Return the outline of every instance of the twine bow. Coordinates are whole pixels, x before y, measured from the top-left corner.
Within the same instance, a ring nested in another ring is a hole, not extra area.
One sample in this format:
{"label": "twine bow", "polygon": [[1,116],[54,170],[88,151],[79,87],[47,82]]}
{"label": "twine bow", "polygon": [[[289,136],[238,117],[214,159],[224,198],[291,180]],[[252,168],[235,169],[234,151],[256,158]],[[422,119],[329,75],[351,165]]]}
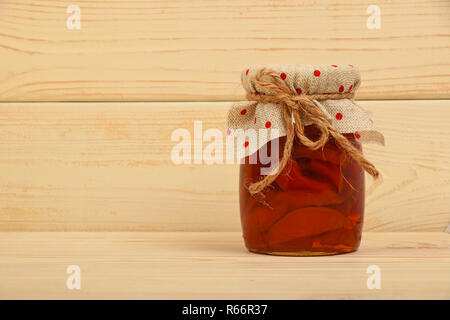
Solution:
{"label": "twine bow", "polygon": [[[290,158],[295,135],[303,145],[312,150],[316,150],[324,147],[330,136],[335,140],[338,147],[347,155],[361,165],[363,169],[376,179],[380,174],[373,164],[366,159],[362,153],[358,150],[334,127],[320,108],[313,100],[318,101],[332,99],[353,99],[354,93],[299,95],[294,95],[279,74],[270,69],[264,68],[258,71],[253,77],[253,81],[256,87],[270,93],[270,95],[260,94],[247,94],[247,100],[268,103],[275,103],[281,107],[283,116],[286,126],[286,141],[281,161],[279,163],[278,170],[274,174],[265,176],[265,178],[250,185],[249,190],[250,194],[255,194],[261,191],[275,180],[285,167]],[[320,137],[315,141],[310,140],[304,133],[304,125],[302,119],[307,118],[320,130]]]}

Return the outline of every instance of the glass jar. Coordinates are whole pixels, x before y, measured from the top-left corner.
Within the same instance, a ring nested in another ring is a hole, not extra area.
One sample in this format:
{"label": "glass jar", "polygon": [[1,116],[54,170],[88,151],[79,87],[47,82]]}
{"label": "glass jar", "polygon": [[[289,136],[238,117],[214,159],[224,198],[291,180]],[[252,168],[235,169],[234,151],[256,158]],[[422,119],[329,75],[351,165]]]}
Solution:
{"label": "glass jar", "polygon": [[[295,141],[289,162],[273,183],[257,194],[252,195],[248,190],[249,185],[263,178],[260,170],[263,166],[258,159],[257,164],[249,164],[249,156],[240,167],[240,210],[243,235],[247,249],[252,252],[279,255],[297,255],[301,256],[330,255],[351,252],[357,250],[360,244],[363,220],[365,189],[364,171],[359,164],[345,156],[333,139],[329,139],[323,149],[311,150]],[[313,141],[320,132],[311,124],[305,128],[305,135]],[[361,145],[358,141],[358,133],[353,134],[342,134],[361,152]],[[286,137],[279,137],[280,158]],[[270,140],[266,147],[271,151]]]}

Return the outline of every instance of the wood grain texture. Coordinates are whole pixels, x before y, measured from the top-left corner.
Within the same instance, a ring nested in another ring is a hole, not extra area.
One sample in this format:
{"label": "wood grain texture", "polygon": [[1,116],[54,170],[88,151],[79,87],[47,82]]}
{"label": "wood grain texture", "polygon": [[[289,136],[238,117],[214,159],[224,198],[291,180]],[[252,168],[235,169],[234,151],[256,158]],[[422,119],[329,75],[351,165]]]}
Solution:
{"label": "wood grain texture", "polygon": [[[376,1],[381,10],[381,30],[369,30],[366,26],[367,8],[373,1],[350,0],[346,2],[301,0],[277,1],[269,0],[165,1],[37,1],[9,0],[0,2],[0,101],[226,101],[240,99],[243,94],[240,84],[239,72],[250,64],[271,63],[350,63],[360,66],[363,78],[359,99],[450,98],[450,2],[446,0],[427,1],[421,0]],[[66,29],[66,7],[75,3],[81,8],[81,30]]]}
{"label": "wood grain texture", "polygon": [[[0,299],[195,299],[450,299],[450,279],[447,274],[450,267],[450,235],[445,233],[427,232],[364,233],[362,245],[358,252],[344,255],[324,257],[279,257],[253,254],[245,251],[239,232],[229,233],[211,232],[195,233],[185,232],[141,233],[137,232],[105,233],[46,233],[0,233]],[[81,290],[68,290],[66,286],[67,276],[66,270],[69,265],[78,265],[81,270]],[[365,272],[370,265],[377,265],[381,272],[381,290],[369,290],[366,285],[369,275]]]}
{"label": "wood grain texture", "polygon": [[[18,103],[0,104],[0,230],[9,231],[240,231],[238,201],[238,165],[174,165],[170,157],[171,150],[178,142],[171,141],[171,133],[178,128],[187,128],[193,136],[193,120],[203,121],[203,129],[217,128],[225,133],[224,118],[231,103],[191,103]],[[450,116],[450,101],[371,101],[359,103],[372,113],[372,118],[386,137],[387,147],[367,145],[364,152],[383,173],[383,183],[373,190],[368,190],[366,204],[365,231],[444,231],[450,221],[450,130],[447,123]],[[372,181],[368,178],[368,188]]]}

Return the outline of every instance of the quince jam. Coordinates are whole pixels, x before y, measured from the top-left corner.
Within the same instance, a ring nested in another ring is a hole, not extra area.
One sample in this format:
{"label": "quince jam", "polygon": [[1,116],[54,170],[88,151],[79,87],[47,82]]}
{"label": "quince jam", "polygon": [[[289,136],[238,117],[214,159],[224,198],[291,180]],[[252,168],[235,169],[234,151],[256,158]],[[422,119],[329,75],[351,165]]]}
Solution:
{"label": "quince jam", "polygon": [[[323,149],[311,150],[295,140],[289,162],[274,182],[259,193],[253,195],[248,192],[248,185],[264,178],[260,173],[261,167],[268,166],[260,164],[259,154],[257,164],[249,164],[249,156],[240,168],[240,207],[243,235],[247,249],[252,252],[281,255],[329,255],[356,251],[360,243],[362,230],[365,194],[364,185],[364,171],[360,165],[344,154],[331,137]],[[304,133],[313,141],[319,133],[315,126],[307,126]],[[343,134],[358,150],[362,151],[361,146],[353,134]],[[284,148],[285,136],[279,139],[279,159]],[[266,148],[271,151],[270,140]]]}

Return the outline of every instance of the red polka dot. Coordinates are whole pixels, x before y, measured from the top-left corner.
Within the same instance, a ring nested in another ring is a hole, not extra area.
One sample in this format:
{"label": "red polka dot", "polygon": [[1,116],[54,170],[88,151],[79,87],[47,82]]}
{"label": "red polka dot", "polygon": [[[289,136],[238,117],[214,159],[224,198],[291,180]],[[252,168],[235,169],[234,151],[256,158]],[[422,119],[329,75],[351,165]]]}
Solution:
{"label": "red polka dot", "polygon": [[341,85],[339,88],[339,92],[341,92],[341,94],[344,90],[344,86]]}
{"label": "red polka dot", "polygon": [[360,135],[357,130],[354,134],[357,139],[360,139],[361,136]]}
{"label": "red polka dot", "polygon": [[244,147],[248,147],[249,143],[250,142],[246,141],[244,143]]}
{"label": "red polka dot", "polygon": [[319,70],[315,70],[314,73],[315,76],[318,77],[319,77],[321,73],[320,72]]}
{"label": "red polka dot", "polygon": [[349,89],[347,90],[350,91],[351,91],[353,87],[353,85],[350,85]]}
{"label": "red polka dot", "polygon": [[339,66],[335,65],[330,65],[333,67],[337,68]]}
{"label": "red polka dot", "polygon": [[259,94],[256,90],[254,93],[254,95],[258,95]]}
{"label": "red polka dot", "polygon": [[285,80],[287,76],[286,75],[285,73],[281,73],[280,77],[284,80]]}
{"label": "red polka dot", "polygon": [[231,130],[229,129],[227,129],[227,135],[230,135],[231,134]]}
{"label": "red polka dot", "polygon": [[246,108],[245,110],[244,108],[243,111],[242,109],[240,113],[242,114],[240,115],[245,115],[247,112]]}
{"label": "red polka dot", "polygon": [[336,119],[339,120],[341,120],[343,117],[342,113],[337,113],[336,115]]}
{"label": "red polka dot", "polygon": [[271,122],[269,121],[268,121],[265,123],[265,127],[268,128],[272,127],[271,126]]}
{"label": "red polka dot", "polygon": [[254,119],[254,123],[256,124],[256,116]]}
{"label": "red polka dot", "polygon": [[246,70],[246,75],[248,75],[249,71],[249,69]]}
{"label": "red polka dot", "polygon": [[303,93],[302,92],[302,89],[300,88],[296,88],[296,92],[299,94]]}

